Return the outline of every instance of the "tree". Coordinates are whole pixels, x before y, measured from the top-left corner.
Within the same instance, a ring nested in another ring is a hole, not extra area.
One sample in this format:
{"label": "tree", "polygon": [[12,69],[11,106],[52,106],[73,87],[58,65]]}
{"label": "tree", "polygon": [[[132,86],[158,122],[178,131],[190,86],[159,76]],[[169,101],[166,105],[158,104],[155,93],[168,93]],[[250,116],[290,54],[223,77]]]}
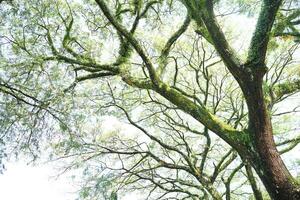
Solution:
{"label": "tree", "polygon": [[[265,0],[261,2],[251,1],[214,1],[208,0],[150,1],[76,1],[69,3],[62,1],[38,1],[32,0],[27,2],[15,1],[9,5],[2,3],[1,41],[3,45],[1,63],[1,85],[3,117],[1,124],[7,142],[15,141],[21,150],[30,151],[35,155],[46,132],[57,143],[53,149],[64,149],[63,157],[79,156],[81,163],[100,157],[102,168],[110,171],[110,178],[120,185],[131,185],[133,189],[148,189],[151,196],[154,191],[161,194],[160,198],[170,195],[175,199],[194,199],[205,198],[222,199],[222,186],[228,200],[232,194],[229,183],[244,166],[246,174],[243,178],[250,184],[256,199],[263,199],[252,169],[253,168],[272,199],[300,199],[300,186],[285,165],[276,146],[271,116],[276,116],[276,105],[287,97],[298,92],[300,88],[299,74],[291,74],[291,70],[300,70],[292,61],[298,49],[299,6],[297,1]],[[90,131],[88,135],[79,123],[93,115],[92,123],[97,119],[96,107],[103,113],[111,112],[121,118],[125,116],[129,123],[151,140],[141,142],[137,139],[121,138],[113,132],[104,142]],[[231,13],[244,11],[245,6],[250,9],[254,3],[261,5],[260,11],[252,11],[254,15],[258,12],[257,22],[248,49],[238,54],[229,41],[228,27],[222,25],[227,8],[232,9]],[[282,153],[291,149],[299,143],[299,136],[276,143],[288,146]],[[218,149],[212,145],[212,133],[222,140]],[[229,149],[214,161],[215,150]],[[176,15],[182,25],[169,21]],[[115,159],[116,170],[106,164]],[[57,124],[68,136],[56,132]],[[105,170],[100,171],[94,173],[107,175]],[[90,95],[94,104],[87,104]],[[156,38],[145,34],[152,31]],[[84,82],[93,84],[83,88]],[[204,148],[197,147],[204,141]],[[228,168],[231,164],[236,167],[232,170]],[[92,176],[91,182],[95,182],[96,176]],[[166,36],[160,35],[157,31],[162,31]],[[282,56],[275,58],[279,51]],[[162,176],[162,171],[170,174]],[[135,111],[136,106],[142,110]],[[89,105],[94,107],[80,108]],[[61,137],[68,138],[61,141]]]}

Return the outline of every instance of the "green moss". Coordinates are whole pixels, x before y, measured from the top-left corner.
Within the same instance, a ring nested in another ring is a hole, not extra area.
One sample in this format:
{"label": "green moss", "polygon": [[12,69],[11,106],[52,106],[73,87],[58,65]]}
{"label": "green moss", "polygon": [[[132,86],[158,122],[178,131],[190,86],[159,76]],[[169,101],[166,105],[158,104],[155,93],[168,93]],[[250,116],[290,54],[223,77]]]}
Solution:
{"label": "green moss", "polygon": [[284,83],[280,84],[275,87],[273,92],[275,93],[276,97],[280,97],[284,95],[292,93],[297,91],[300,90],[300,80],[294,80],[296,81],[291,81]]}
{"label": "green moss", "polygon": [[231,126],[222,121],[212,114],[205,108],[197,105],[178,91],[174,89],[163,83],[161,83],[157,89],[157,92],[184,111],[192,116],[197,120],[224,140],[237,148],[241,145],[245,145],[249,143],[250,139],[249,134],[235,129]]}

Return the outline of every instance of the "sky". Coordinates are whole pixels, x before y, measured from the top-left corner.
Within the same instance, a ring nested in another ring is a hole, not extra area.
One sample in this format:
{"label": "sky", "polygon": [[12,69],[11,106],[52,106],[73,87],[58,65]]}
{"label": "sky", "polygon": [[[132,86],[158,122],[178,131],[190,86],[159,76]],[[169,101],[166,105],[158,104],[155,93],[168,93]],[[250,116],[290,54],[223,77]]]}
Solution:
{"label": "sky", "polygon": [[[19,161],[17,162],[11,162],[6,165],[7,170],[3,173],[5,174],[0,174],[0,199],[3,200],[74,200],[79,196],[76,192],[77,186],[73,183],[71,178],[67,176],[61,176],[57,178],[58,171],[53,168],[50,164],[45,164],[37,166],[28,165],[23,161]],[[121,200],[137,200],[139,199],[137,194],[131,193],[121,197]]]}
{"label": "sky", "polygon": [[56,178],[54,174],[57,174],[51,165],[31,166],[22,161],[10,163],[6,166],[7,170],[0,177],[1,200],[76,200],[75,186],[70,182],[72,180],[65,177]]}

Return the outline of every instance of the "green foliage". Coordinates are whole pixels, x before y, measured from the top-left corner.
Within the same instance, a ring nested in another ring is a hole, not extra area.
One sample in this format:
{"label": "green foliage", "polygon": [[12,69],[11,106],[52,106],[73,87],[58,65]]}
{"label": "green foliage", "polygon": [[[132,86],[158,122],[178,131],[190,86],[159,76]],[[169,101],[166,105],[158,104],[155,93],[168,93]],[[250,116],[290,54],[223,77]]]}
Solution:
{"label": "green foliage", "polygon": [[97,177],[96,179],[90,180],[86,183],[89,185],[82,187],[82,188],[79,193],[79,199],[85,200],[86,199],[95,199],[114,200],[118,200],[117,193],[112,189],[113,185],[110,179],[111,179],[111,176],[109,175],[105,176]]}

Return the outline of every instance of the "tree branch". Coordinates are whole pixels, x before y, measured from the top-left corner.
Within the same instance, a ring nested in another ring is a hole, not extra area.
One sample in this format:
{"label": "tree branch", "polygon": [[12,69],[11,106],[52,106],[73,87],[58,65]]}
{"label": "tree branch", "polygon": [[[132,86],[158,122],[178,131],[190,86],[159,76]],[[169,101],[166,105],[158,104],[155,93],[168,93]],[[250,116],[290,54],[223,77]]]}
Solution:
{"label": "tree branch", "polygon": [[288,81],[275,85],[272,90],[273,97],[275,101],[275,102],[279,100],[285,95],[293,94],[300,91],[300,79],[295,79],[297,80]]}
{"label": "tree branch", "polygon": [[170,37],[161,52],[161,54],[159,60],[159,66],[157,72],[158,75],[163,75],[165,68],[167,64],[167,58],[170,52],[171,48],[173,45],[178,39],[187,29],[190,23],[190,18],[191,17],[187,16],[184,22],[180,28]]}
{"label": "tree branch", "polygon": [[191,16],[200,26],[204,23],[215,48],[221,57],[223,61],[233,75],[238,79],[239,70],[241,63],[239,59],[234,51],[230,46],[227,41],[225,36],[220,27],[216,19],[213,9],[213,1],[209,0],[204,0],[198,1],[194,0],[190,1],[185,0],[184,3]]}
{"label": "tree branch", "polygon": [[106,17],[119,33],[124,36],[133,47],[142,59],[144,61],[145,65],[148,70],[151,80],[156,86],[158,85],[160,81],[155,71],[155,69],[148,56],[144,51],[137,40],[133,37],[133,35],[129,32],[120,24],[117,21],[112,15],[109,9],[106,4],[103,0],[95,0],[98,5]]}
{"label": "tree branch", "polygon": [[248,54],[247,63],[250,63],[256,66],[265,64],[265,60],[267,48],[270,37],[271,30],[273,26],[277,12],[281,4],[282,0],[264,0],[262,4],[262,6],[258,19],[255,31],[252,37],[250,46]]}

